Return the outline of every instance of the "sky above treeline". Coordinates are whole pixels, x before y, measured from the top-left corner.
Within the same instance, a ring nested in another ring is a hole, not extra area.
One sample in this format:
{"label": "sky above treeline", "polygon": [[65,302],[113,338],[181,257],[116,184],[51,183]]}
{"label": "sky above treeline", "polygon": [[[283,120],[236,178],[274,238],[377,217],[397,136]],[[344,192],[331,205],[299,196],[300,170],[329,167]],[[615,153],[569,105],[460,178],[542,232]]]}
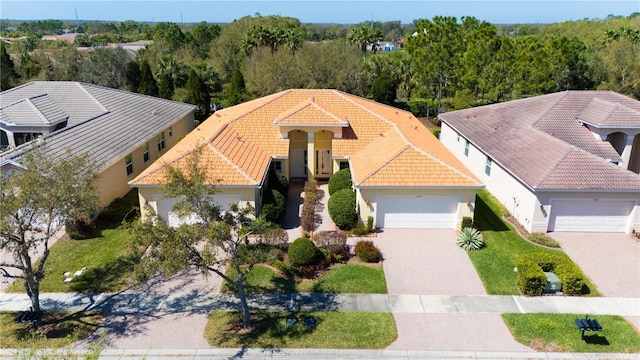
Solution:
{"label": "sky above treeline", "polygon": [[92,0],[76,1],[54,0],[45,1],[21,0],[0,0],[0,18],[15,20],[42,20],[46,19],[73,20],[77,18],[81,20],[157,22],[194,23],[203,21],[215,23],[228,23],[245,16],[266,15],[277,15],[297,18],[303,23],[323,23],[354,24],[366,21],[399,21],[409,23],[416,19],[426,18],[430,19],[437,15],[457,17],[470,16],[496,24],[527,23],[549,23],[597,18],[603,19],[610,15],[627,16],[634,12],[640,12],[640,0],[613,1],[599,0],[560,1],[516,0],[507,1],[497,0],[460,0],[438,1],[423,0],[405,1],[381,1],[362,0],[340,1],[295,0],[283,1],[250,1],[246,0],[226,1],[205,0],[187,1],[152,0],[134,1],[116,0],[106,1]]}

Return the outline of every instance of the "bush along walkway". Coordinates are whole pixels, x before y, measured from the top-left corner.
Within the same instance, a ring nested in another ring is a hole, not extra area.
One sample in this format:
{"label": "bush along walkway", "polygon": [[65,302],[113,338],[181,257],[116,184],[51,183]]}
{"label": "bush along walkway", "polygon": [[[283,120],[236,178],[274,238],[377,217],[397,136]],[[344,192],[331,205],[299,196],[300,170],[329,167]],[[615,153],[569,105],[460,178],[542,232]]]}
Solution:
{"label": "bush along walkway", "polygon": [[[601,298],[550,296],[535,297],[490,295],[457,296],[441,295],[417,295],[405,294],[399,295],[377,294],[283,293],[267,293],[248,295],[251,308],[275,311],[285,311],[292,296],[301,311],[363,311],[409,313],[565,313],[640,317],[640,309],[637,305],[640,299],[636,298]],[[43,310],[100,310],[106,312],[136,313],[141,311],[158,312],[207,312],[217,310],[236,311],[239,307],[237,297],[232,294],[188,293],[154,293],[126,291],[119,293],[86,294],[80,293],[41,293],[41,301]],[[0,311],[20,311],[28,309],[30,303],[26,294],[0,293]]]}

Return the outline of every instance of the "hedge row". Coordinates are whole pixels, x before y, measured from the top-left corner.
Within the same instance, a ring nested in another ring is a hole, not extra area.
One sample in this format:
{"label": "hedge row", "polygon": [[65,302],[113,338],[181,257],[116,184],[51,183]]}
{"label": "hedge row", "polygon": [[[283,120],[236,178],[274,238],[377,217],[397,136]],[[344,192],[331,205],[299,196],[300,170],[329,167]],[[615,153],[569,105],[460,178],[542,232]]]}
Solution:
{"label": "hedge row", "polygon": [[304,231],[309,232],[314,230],[315,226],[315,210],[317,198],[317,184],[316,180],[306,181],[304,187],[304,201],[302,207],[301,220],[301,225]]}
{"label": "hedge row", "polygon": [[584,285],[584,276],[579,268],[567,258],[556,254],[543,253],[539,252],[526,255],[521,257],[517,265],[518,270],[517,275],[517,284],[519,289],[523,294],[531,296],[540,296],[544,291],[547,280],[544,272],[553,272],[559,277],[562,282],[562,290],[564,294],[571,295],[579,295]]}

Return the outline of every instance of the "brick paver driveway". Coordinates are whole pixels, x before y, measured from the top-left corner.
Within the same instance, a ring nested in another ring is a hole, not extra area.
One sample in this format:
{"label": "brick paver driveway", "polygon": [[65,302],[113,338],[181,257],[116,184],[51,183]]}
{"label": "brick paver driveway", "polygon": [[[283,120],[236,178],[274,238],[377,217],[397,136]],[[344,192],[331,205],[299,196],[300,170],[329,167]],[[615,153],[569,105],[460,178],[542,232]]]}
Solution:
{"label": "brick paver driveway", "polygon": [[482,295],[486,293],[482,284],[467,254],[455,244],[455,231],[446,229],[385,229],[375,240],[376,245],[380,248],[384,259],[384,268],[389,294],[453,295]]}
{"label": "brick paver driveway", "polygon": [[560,243],[562,248],[569,256],[595,284],[601,293],[610,297],[629,297],[640,298],[640,243],[635,241],[628,235],[620,233],[591,233],[557,232],[548,234]]}

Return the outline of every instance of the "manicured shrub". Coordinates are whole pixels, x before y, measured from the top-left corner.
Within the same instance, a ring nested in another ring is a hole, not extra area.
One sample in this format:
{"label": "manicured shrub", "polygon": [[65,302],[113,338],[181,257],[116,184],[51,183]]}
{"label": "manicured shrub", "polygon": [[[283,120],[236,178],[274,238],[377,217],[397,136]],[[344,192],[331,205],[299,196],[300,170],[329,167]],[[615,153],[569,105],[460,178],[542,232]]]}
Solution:
{"label": "manicured shrub", "polygon": [[94,223],[90,221],[87,217],[81,217],[71,221],[67,221],[65,224],[65,229],[68,236],[72,239],[77,240],[86,239],[93,235],[96,229]]}
{"label": "manicured shrub", "polygon": [[339,171],[332,175],[329,180],[328,185],[329,195],[333,195],[334,193],[343,189],[352,189],[352,181],[350,171],[348,168]]}
{"label": "manicured shrub", "polygon": [[340,231],[321,231],[314,235],[313,240],[316,245],[321,249],[325,249],[334,254],[338,253],[343,252],[346,246],[347,237],[345,233]]}
{"label": "manicured shrub", "polygon": [[360,241],[356,243],[355,249],[355,253],[357,257],[361,260],[365,262],[372,263],[378,262],[380,258],[380,252],[378,248],[374,245],[372,241]]}
{"label": "manicured shrub", "polygon": [[[542,295],[546,282],[546,277],[543,272],[553,272],[559,277],[562,282],[562,293],[569,295],[576,295],[580,294],[584,285],[584,276],[579,268],[569,259],[563,256],[556,254],[538,252],[523,256],[518,263],[518,286],[521,291],[528,295]],[[539,277],[541,273],[544,279],[542,282],[542,288],[534,291],[530,290],[534,286],[527,283],[533,281],[527,278],[534,276]],[[538,270],[532,269],[527,271],[526,275],[527,279],[520,279],[521,273],[521,262],[527,266],[535,266]],[[530,291],[532,294],[525,292]]]}
{"label": "manicured shrub", "polygon": [[289,246],[288,253],[289,261],[292,265],[297,266],[315,265],[321,261],[323,256],[322,252],[320,251],[310,239],[306,238],[298,238]]}
{"label": "manicured shrub", "polygon": [[347,229],[353,225],[357,219],[356,206],[356,199],[355,192],[350,189],[342,189],[331,195],[328,201],[328,211],[333,222],[341,229]]}
{"label": "manicured shrub", "polygon": [[561,246],[560,245],[557,241],[543,233],[531,233],[528,238],[531,242],[545,246],[554,248],[558,248]]}
{"label": "manicured shrub", "polygon": [[461,228],[461,232],[457,236],[456,244],[465,250],[469,251],[478,250],[483,246],[483,241],[482,234],[477,229],[470,227]]}
{"label": "manicured shrub", "polygon": [[373,232],[373,222],[374,220],[372,216],[368,216],[367,221],[367,232],[369,233]]}
{"label": "manicured shrub", "polygon": [[474,227],[473,225],[473,221],[472,217],[463,217],[462,219],[461,228],[470,228]]}
{"label": "manicured shrub", "polygon": [[113,224],[118,224],[124,221],[128,221],[136,217],[139,212],[139,202],[138,193],[136,190],[132,190],[123,197],[114,199],[111,203],[100,212],[96,221],[100,223],[100,226],[105,226]]}
{"label": "manicured shrub", "polygon": [[517,262],[517,271],[516,280],[518,288],[524,295],[533,296],[540,296],[544,291],[546,283],[546,277],[542,269],[533,258],[524,256]]}
{"label": "manicured shrub", "polygon": [[288,245],[288,234],[284,229],[279,228],[277,229],[273,229],[267,230],[264,236],[264,240],[267,244],[281,248],[286,248]]}
{"label": "manicured shrub", "polygon": [[440,128],[436,128],[431,131],[434,136],[439,139],[441,131],[441,129]]}
{"label": "manicured shrub", "polygon": [[286,202],[284,197],[279,191],[271,189],[266,191],[263,200],[262,214],[267,221],[276,223],[280,223],[284,215],[286,208]]}
{"label": "manicured shrub", "polygon": [[315,216],[315,210],[318,192],[317,191],[317,181],[309,181],[305,183],[304,190],[305,192],[304,197],[304,201],[302,206],[301,219],[301,225],[304,231],[310,232],[314,230],[316,221]]}
{"label": "manicured shrub", "polygon": [[362,236],[368,234],[369,232],[365,224],[361,222],[357,222],[355,228],[353,229],[353,233],[358,236]]}

